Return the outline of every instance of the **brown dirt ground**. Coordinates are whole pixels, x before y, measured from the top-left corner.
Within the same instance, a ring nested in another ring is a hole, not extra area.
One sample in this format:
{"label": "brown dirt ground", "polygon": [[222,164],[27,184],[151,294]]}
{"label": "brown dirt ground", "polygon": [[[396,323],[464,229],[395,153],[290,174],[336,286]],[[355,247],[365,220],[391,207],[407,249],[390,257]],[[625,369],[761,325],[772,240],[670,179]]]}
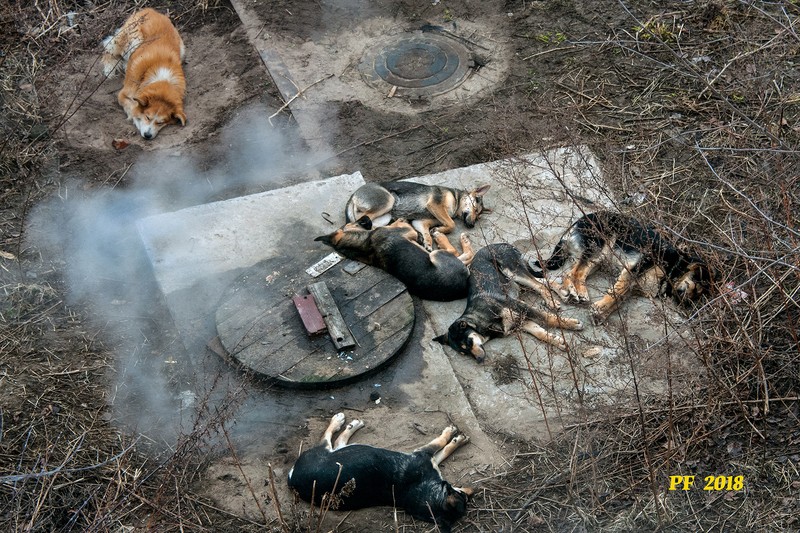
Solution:
{"label": "brown dirt ground", "polygon": [[[482,162],[561,144],[588,144],[597,155],[623,209],[695,238],[686,245],[701,245],[723,277],[749,295],[743,304],[722,298],[703,309],[709,339],[699,353],[711,379],[688,396],[587,420],[551,443],[513,443],[508,468],[486,476],[472,511],[457,531],[797,530],[800,513],[798,303],[798,137],[800,129],[796,3],[528,1],[488,2],[392,1],[392,9],[411,20],[442,22],[462,18],[473,24],[502,12],[511,22],[512,72],[496,90],[467,105],[408,115],[382,113],[355,102],[337,104],[332,174],[360,169],[368,179],[397,179]],[[120,337],[84,296],[69,292],[67,254],[48,256],[26,241],[26,223],[35,208],[67,191],[123,190],[136,185],[128,171],[139,158],[156,151],[190,156],[200,171],[229,166],[217,134],[251,103],[278,109],[280,97],[228,2],[163,1],[147,3],[170,11],[187,44],[188,126],[167,128],[151,143],[138,138],[114,100],[119,80],[103,81],[98,68],[99,43],[135,6],[131,3],[52,2],[49,8],[16,4],[0,7],[2,98],[0,157],[0,281],[3,296],[0,307],[0,528],[7,531],[262,530],[258,516],[241,517],[219,508],[196,488],[211,457],[227,455],[224,429],[244,400],[236,396],[214,413],[199,406],[196,425],[169,445],[139,440],[111,423],[116,350],[134,345],[158,355],[179,350],[180,342],[154,286],[145,316],[135,317],[146,343]],[[333,9],[345,18],[349,10],[381,9],[370,2],[329,3],[312,1],[263,3],[265,29],[308,40]],[[668,475],[745,475],[747,491],[732,493],[691,491],[678,497],[663,490]],[[260,191],[266,186],[250,182],[212,189],[205,198],[164,198],[169,207]],[[284,511],[288,525],[269,524],[269,531],[312,531],[300,505]],[[374,512],[377,530],[428,531],[404,518],[397,527],[385,513]],[[291,147],[304,145],[288,112],[275,122]],[[321,417],[275,453],[285,457],[324,422]],[[323,530],[354,530],[346,515],[335,514]],[[515,370],[499,361],[493,371],[499,382],[515,379]],[[127,149],[114,150],[113,139],[129,140]],[[76,12],[77,29],[66,22],[68,11]]]}

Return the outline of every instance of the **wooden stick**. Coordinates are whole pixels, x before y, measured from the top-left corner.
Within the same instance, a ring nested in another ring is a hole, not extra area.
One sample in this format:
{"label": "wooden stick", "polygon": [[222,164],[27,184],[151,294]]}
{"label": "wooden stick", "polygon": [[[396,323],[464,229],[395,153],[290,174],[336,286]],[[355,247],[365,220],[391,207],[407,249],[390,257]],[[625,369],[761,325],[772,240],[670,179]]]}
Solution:
{"label": "wooden stick", "polygon": [[300,90],[286,102],[274,113],[268,118],[270,124],[272,124],[271,119],[275,117],[283,111],[287,107],[296,99],[304,94],[310,88],[333,76],[333,73],[319,79],[306,87]]}

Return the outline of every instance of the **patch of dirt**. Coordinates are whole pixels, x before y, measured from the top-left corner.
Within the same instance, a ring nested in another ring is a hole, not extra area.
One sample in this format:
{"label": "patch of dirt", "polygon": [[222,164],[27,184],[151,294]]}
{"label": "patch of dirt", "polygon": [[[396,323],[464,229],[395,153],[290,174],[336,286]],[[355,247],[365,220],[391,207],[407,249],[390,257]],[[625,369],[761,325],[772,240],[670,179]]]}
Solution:
{"label": "patch of dirt", "polygon": [[[588,412],[548,444],[497,439],[513,449],[508,465],[484,472],[477,450],[471,458],[481,491],[459,531],[513,530],[711,530],[723,523],[734,529],[796,529],[800,430],[797,315],[798,165],[800,137],[797,7],[795,3],[677,2],[476,1],[326,2],[304,1],[257,2],[260,40],[274,38],[304,51],[372,16],[451,28],[500,25],[510,68],[499,84],[461,105],[429,106],[417,101],[413,113],[396,113],[342,98],[325,107],[316,135],[329,144],[330,174],[360,170],[368,180],[398,179],[498,159],[562,144],[587,144],[599,158],[621,209],[661,225],[684,246],[699,248],[717,269],[721,292],[692,314],[705,377],[687,394],[658,401],[645,398],[625,413]],[[150,293],[147,308],[128,313],[122,298],[110,300],[118,315],[96,315],[90,296],[71,294],[67,253],[47,255],[26,240],[31,213],[38,207],[68,210],[73,195],[98,191],[109,195],[137,187],[129,171],[136,162],[155,155],[189,157],[199,171],[236,174],[218,134],[254,102],[277,111],[283,101],[232,6],[226,2],[165,0],[147,4],[171,13],[187,44],[187,127],[170,126],[149,143],[138,136],[115,100],[121,80],[103,80],[98,62],[101,41],[137,6],[66,1],[33,6],[21,2],[0,6],[2,113],[0,117],[0,282],[3,292],[0,326],[0,456],[4,530],[171,530],[263,531],[316,531],[306,507],[285,500],[282,526],[261,466],[271,462],[281,480],[302,439],[315,439],[330,413],[321,406],[310,423],[287,421],[276,449],[238,449],[228,440],[249,384],[220,377],[205,397],[186,399],[196,412],[176,441],[167,443],[129,436],[114,421],[116,402],[147,400],[147,390],[129,398],[109,384],[140,369],[117,366],[120,346],[142,356],[141,363],[179,360],[183,347],[155,286],[132,289],[114,268],[96,274],[97,282]],[[669,475],[744,475],[744,491],[675,493],[668,490]],[[388,510],[330,515],[324,529],[397,530]],[[307,156],[308,130],[287,110],[273,120],[277,129]],[[490,370],[499,384],[516,378],[518,371],[510,355]],[[392,445],[411,445],[413,420],[398,420]],[[267,183],[251,183],[212,193],[218,199],[269,188]],[[444,413],[421,413],[424,432],[447,421]],[[165,382],[181,391],[187,374],[175,370]],[[175,201],[168,188],[160,191],[172,209],[198,199]],[[108,326],[113,321],[137,324],[123,335]],[[430,529],[401,517],[403,531]],[[114,138],[131,143],[120,151],[111,146]]]}
{"label": "patch of dirt", "polygon": [[492,361],[492,373],[494,380],[497,385],[505,385],[513,382],[520,378],[520,370],[516,358],[509,354],[502,354]]}
{"label": "patch of dirt", "polygon": [[[91,52],[78,55],[64,65],[61,81],[51,96],[58,101],[57,105],[66,118],[59,132],[60,142],[70,149],[64,151],[68,161],[62,162],[61,169],[73,158],[80,159],[79,171],[83,177],[102,179],[104,175],[94,176],[102,167],[129,165],[143,154],[155,150],[178,154],[193,151],[193,147],[206,144],[217,134],[222,124],[229,120],[233,111],[255,100],[271,100],[276,95],[256,51],[250,46],[234,12],[228,8],[215,10],[206,22],[188,21],[188,28],[180,17],[173,21],[181,33],[187,49],[186,59],[183,67],[187,82],[185,109],[188,121],[185,127],[168,126],[159,133],[157,142],[150,142],[140,136],[131,122],[125,120],[125,114],[115,98],[122,85],[122,76],[106,79],[98,62],[99,45]],[[113,147],[115,139],[124,141],[126,147],[118,150]],[[190,28],[195,23],[195,32]]]}

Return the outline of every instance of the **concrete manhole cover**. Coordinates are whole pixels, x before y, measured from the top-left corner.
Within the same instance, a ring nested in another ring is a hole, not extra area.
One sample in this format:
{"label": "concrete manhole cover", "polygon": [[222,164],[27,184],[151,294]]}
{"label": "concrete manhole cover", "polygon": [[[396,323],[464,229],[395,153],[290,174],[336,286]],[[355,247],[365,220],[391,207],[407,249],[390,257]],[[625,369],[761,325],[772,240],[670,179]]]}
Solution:
{"label": "concrete manhole cover", "polygon": [[366,53],[359,66],[363,79],[370,85],[380,90],[386,95],[395,90],[398,96],[421,97],[435,96],[452,90],[460,85],[468,78],[474,63],[470,50],[463,44],[454,38],[435,33],[418,31],[393,36],[390,40],[373,47]]}

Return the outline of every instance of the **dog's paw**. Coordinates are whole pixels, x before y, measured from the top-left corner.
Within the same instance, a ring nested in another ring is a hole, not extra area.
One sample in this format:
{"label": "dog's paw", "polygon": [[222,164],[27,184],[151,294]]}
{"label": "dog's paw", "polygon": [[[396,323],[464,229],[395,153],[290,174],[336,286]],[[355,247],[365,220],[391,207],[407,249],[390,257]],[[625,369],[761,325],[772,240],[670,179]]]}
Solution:
{"label": "dog's paw", "polygon": [[469,442],[470,438],[466,435],[464,434],[460,434],[452,438],[450,442],[454,444],[458,447],[462,446]]}
{"label": "dog's paw", "polygon": [[104,63],[103,66],[103,74],[105,77],[110,79],[116,77],[117,71],[116,64],[112,64]]}
{"label": "dog's paw", "polygon": [[556,294],[550,293],[544,297],[545,304],[552,310],[560,310],[561,306],[559,302],[556,298]]}
{"label": "dog's paw", "polygon": [[569,298],[579,303],[585,303],[589,301],[589,297],[588,293],[585,288],[581,289],[578,288],[573,285],[569,286]]}
{"label": "dog's paw", "polygon": [[452,439],[454,435],[458,433],[458,428],[454,425],[450,425],[443,430],[442,435],[447,439],[445,440],[450,441]]}
{"label": "dog's paw", "polygon": [[347,431],[353,432],[364,427],[364,422],[358,419],[354,419],[356,420],[353,420],[347,425],[346,430]]}
{"label": "dog's paw", "polygon": [[590,311],[593,323],[596,325],[600,325],[604,323],[608,316],[608,312],[602,307],[594,303],[591,307]]}
{"label": "dog's paw", "polygon": [[579,303],[585,303],[589,299],[580,295],[573,288],[567,292],[565,299],[572,302]]}
{"label": "dog's paw", "polygon": [[573,283],[569,287],[571,295],[576,301],[581,302],[585,302],[589,301],[588,291],[585,285]]}
{"label": "dog's paw", "polygon": [[331,424],[334,425],[334,431],[338,431],[344,425],[345,421],[345,417],[344,413],[340,412],[333,416],[331,420]]}
{"label": "dog's paw", "polygon": [[582,322],[576,319],[562,319],[562,322],[566,324],[566,328],[575,331],[579,331],[584,329]]}

